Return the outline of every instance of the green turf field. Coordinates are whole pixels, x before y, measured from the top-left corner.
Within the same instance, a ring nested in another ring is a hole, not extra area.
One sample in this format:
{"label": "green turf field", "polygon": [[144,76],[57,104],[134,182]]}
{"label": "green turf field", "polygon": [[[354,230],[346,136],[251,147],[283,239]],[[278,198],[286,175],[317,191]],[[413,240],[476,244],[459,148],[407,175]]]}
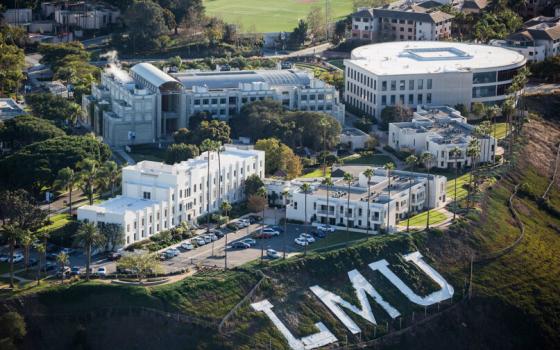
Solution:
{"label": "green turf field", "polygon": [[[245,32],[255,30],[258,32],[267,32],[290,31],[296,26],[299,19],[305,19],[310,10],[315,7],[325,8],[325,0],[203,0],[207,15],[219,17],[229,23],[241,25],[241,30]],[[330,13],[331,21],[352,13],[352,0],[329,0],[330,6]]]}

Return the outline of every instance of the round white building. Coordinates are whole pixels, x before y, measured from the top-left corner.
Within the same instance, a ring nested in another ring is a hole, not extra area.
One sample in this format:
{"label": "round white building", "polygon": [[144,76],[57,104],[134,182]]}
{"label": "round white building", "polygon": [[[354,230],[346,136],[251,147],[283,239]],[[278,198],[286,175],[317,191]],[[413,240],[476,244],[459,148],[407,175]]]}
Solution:
{"label": "round white building", "polygon": [[444,105],[455,106],[462,103],[468,110],[474,102],[500,105],[507,97],[507,90],[514,76],[526,63],[524,56],[512,50],[485,45],[435,41],[406,41],[367,45],[354,49],[351,54],[351,58],[344,61],[345,69],[345,101],[347,106],[351,106],[367,114],[378,118],[385,107],[399,104],[413,108],[419,105]]}

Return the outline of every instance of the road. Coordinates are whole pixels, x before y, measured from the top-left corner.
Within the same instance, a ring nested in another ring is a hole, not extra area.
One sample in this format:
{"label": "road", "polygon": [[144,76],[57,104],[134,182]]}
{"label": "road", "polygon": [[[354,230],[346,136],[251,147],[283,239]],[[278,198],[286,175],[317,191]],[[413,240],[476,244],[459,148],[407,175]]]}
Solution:
{"label": "road", "polygon": [[548,94],[552,93],[557,92],[560,90],[560,84],[540,83],[528,83],[524,90],[525,94],[529,95],[534,94]]}

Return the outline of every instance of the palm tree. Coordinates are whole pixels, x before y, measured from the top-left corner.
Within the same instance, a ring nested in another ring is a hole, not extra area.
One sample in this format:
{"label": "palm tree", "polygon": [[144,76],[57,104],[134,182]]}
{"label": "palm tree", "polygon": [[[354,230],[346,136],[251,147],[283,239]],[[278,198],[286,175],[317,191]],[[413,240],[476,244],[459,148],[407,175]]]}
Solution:
{"label": "palm tree", "polygon": [[30,231],[22,231],[22,234],[20,238],[20,244],[23,246],[24,250],[24,264],[26,272],[28,271],[29,260],[30,254],[30,248],[34,241],[34,237]]}
{"label": "palm tree", "polygon": [[[223,214],[226,218],[226,222],[229,221],[228,216],[229,212],[233,209],[231,205],[228,201],[224,201],[220,204],[220,208]],[[224,265],[224,269],[227,270],[227,246],[228,242],[227,231],[225,233],[225,241],[224,248],[225,256]]]}
{"label": "palm tree", "polygon": [[480,144],[478,139],[472,139],[469,143],[467,149],[467,156],[469,156],[471,160],[471,171],[469,177],[469,188],[467,202],[467,213],[470,209],[471,203],[472,198],[471,198],[476,182],[476,165],[477,159],[480,155]]}
{"label": "palm tree", "polygon": [[364,175],[367,179],[367,213],[366,218],[367,216],[366,223],[366,234],[369,234],[370,222],[370,186],[371,178],[372,178],[374,174],[374,170],[371,168],[369,168],[364,171]]}
{"label": "palm tree", "polygon": [[426,229],[429,229],[430,209],[430,172],[432,165],[432,164],[434,157],[430,152],[423,152],[420,158],[421,161],[424,165],[427,171],[427,184],[426,197],[428,201],[427,206],[427,210]]}
{"label": "palm tree", "polygon": [[37,268],[37,272],[36,277],[37,286],[39,285],[41,269],[42,268],[43,258],[46,252],[46,247],[45,245],[41,243],[36,245],[35,248],[39,254],[40,256]]}
{"label": "palm tree", "polygon": [[283,199],[284,197],[285,210],[284,225],[283,244],[283,257],[284,261],[286,257],[286,247],[287,227],[287,210],[288,206],[287,199],[288,197],[290,192],[288,190],[284,190],[282,193]]}
{"label": "palm tree", "polygon": [[329,192],[331,187],[335,185],[334,184],[331,178],[332,177],[325,177],[322,181],[322,185],[326,186],[326,195],[327,211],[327,215],[326,222],[327,220],[327,225],[330,225],[329,216],[329,210],[330,212],[329,205]]}
{"label": "palm tree", "polygon": [[[304,228],[308,227],[307,226],[307,196],[311,191],[311,187],[308,183],[304,183],[299,187],[300,191],[304,194]],[[307,245],[308,244],[304,245],[304,255],[306,255],[307,251]]]}
{"label": "palm tree", "polygon": [[17,243],[23,235],[23,230],[15,225],[8,224],[3,226],[3,234],[4,238],[8,241],[9,245],[9,249],[10,275],[10,288],[14,288],[14,282],[13,284],[14,276],[14,263],[13,258],[15,251],[15,247]]}
{"label": "palm tree", "polygon": [[86,280],[89,281],[90,277],[90,269],[92,250],[98,247],[103,245],[105,238],[94,223],[84,222],[80,227],[77,232],[75,236],[75,243],[84,249],[87,260],[86,261]]}
{"label": "palm tree", "polygon": [[106,161],[103,165],[100,171],[102,180],[104,185],[105,189],[109,189],[112,197],[115,195],[115,190],[118,183],[121,175],[120,170],[116,162],[112,161]]}
{"label": "palm tree", "polygon": [[[496,106],[497,105],[492,105],[486,109],[486,115],[490,122],[490,126],[489,128],[490,130],[488,134],[489,135],[493,133],[494,137],[495,140],[496,138],[496,123],[495,119],[496,117],[501,111],[500,107]],[[495,160],[496,152],[496,146],[498,145],[494,145],[493,156],[492,154],[492,159]],[[490,144],[489,142],[489,146],[490,148]]]}
{"label": "palm tree", "polygon": [[64,284],[64,269],[67,264],[68,266],[69,260],[68,256],[65,252],[61,252],[56,256],[56,260],[59,265],[60,265],[61,277],[61,284]]}
{"label": "palm tree", "polygon": [[[413,178],[412,173],[410,177],[409,175],[409,188],[408,205],[407,226],[407,232],[409,232],[409,225],[411,213],[411,198],[412,180]],[[410,168],[411,166],[411,172],[414,172],[415,165],[418,163],[418,157],[414,155],[411,155],[406,158],[406,163]]]}
{"label": "palm tree", "polygon": [[57,177],[54,183],[54,188],[60,190],[65,189],[68,191],[69,201],[69,208],[70,216],[72,213],[72,192],[79,181],[79,177],[74,171],[74,170],[69,167],[65,167],[58,171]]}
{"label": "palm tree", "polygon": [[350,194],[350,189],[354,179],[352,175],[349,173],[345,172],[343,176],[343,180],[347,183],[348,187],[347,200],[347,205],[345,218],[346,220],[346,227],[347,243],[349,240],[349,214]]}
{"label": "palm tree", "polygon": [[207,180],[206,178],[207,184],[207,214],[206,212],[207,218],[207,235],[210,231],[210,207],[211,197],[210,184],[211,186],[210,179],[210,164],[211,152],[216,150],[216,142],[209,139],[205,139],[200,146],[201,152],[207,152]]}
{"label": "palm tree", "polygon": [[[262,237],[264,233],[265,219],[265,211],[267,202],[266,200],[262,202],[265,204],[262,207],[262,214],[261,231],[261,235]],[[267,197],[267,191],[265,187],[261,187],[257,190],[256,195],[262,197],[266,199]],[[261,240],[261,261],[263,260],[264,256],[264,240]]]}
{"label": "palm tree", "polygon": [[87,196],[90,205],[93,205],[93,199],[96,187],[99,181],[100,173],[99,168],[100,170],[99,164],[96,160],[92,159],[85,159],[77,163],[78,170],[80,168],[79,177],[79,181],[82,192]]}
{"label": "palm tree", "polygon": [[453,220],[457,219],[456,218],[457,206],[458,205],[457,200],[457,187],[458,169],[458,165],[457,160],[461,154],[461,150],[457,147],[455,147],[449,151],[450,156],[455,160],[455,168],[454,189],[454,201]]}
{"label": "palm tree", "polygon": [[388,185],[388,202],[387,217],[387,221],[386,225],[387,233],[389,233],[390,225],[390,217],[391,197],[391,173],[395,168],[395,167],[394,163],[390,162],[389,162],[384,165],[384,169],[385,169],[387,173]]}

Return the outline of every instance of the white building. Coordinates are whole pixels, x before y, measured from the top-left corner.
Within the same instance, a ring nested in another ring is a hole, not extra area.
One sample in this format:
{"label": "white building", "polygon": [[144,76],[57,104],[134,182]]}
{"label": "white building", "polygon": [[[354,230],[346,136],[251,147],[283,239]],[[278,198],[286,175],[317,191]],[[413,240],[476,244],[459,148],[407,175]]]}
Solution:
{"label": "white building", "polygon": [[54,20],[59,24],[63,26],[74,26],[82,29],[91,30],[98,30],[109,26],[110,25],[117,23],[120,16],[120,12],[117,8],[101,3],[97,3],[79,2],[74,4],[62,3],[64,2],[52,5],[48,3],[43,6],[44,12],[47,13],[54,11]]}
{"label": "white building", "polygon": [[474,102],[500,105],[507,97],[507,91],[516,72],[526,64],[525,58],[517,52],[499,47],[451,42],[437,42],[407,41],[385,43],[362,46],[352,51],[351,58],[344,61],[345,67],[345,103],[367,114],[379,118],[382,110],[388,106],[402,105],[414,108],[418,105],[454,105],[463,104],[469,109]]}
{"label": "white building", "polygon": [[560,17],[548,17],[540,16],[529,20],[524,23],[523,29],[510,35],[504,40],[493,40],[489,43],[493,45],[502,47],[517,51],[525,57],[529,62],[539,62],[545,60],[546,58],[555,56],[560,54]]}
{"label": "white building", "polygon": [[454,16],[437,9],[443,4],[432,1],[427,1],[416,4],[409,2],[395,2],[380,8],[364,8],[353,14],[352,15],[352,24],[351,35],[353,39],[357,39],[375,41],[406,41],[415,40],[434,41],[447,39],[451,37],[451,23]]}
{"label": "white building", "polygon": [[32,21],[32,8],[17,8],[15,9],[7,9],[2,15],[5,22],[10,25],[19,26],[29,26]]}
{"label": "white building", "polygon": [[349,149],[353,151],[358,149],[362,149],[366,148],[368,142],[372,140],[372,137],[366,133],[356,128],[346,128],[341,131],[340,137],[340,143],[348,146]]}
{"label": "white building", "polygon": [[280,101],[287,109],[326,112],[344,124],[344,105],[340,103],[337,90],[333,87],[316,78],[310,73],[298,70],[227,71],[229,72],[188,72],[168,74],[148,63],[136,64],[129,72],[113,66],[102,74],[100,84],[92,86],[92,94],[83,97],[82,106],[86,112],[85,121],[111,145],[117,146],[135,143],[149,143],[168,138],[179,128],[187,127],[190,116],[198,112],[208,112],[215,118],[225,120],[239,111],[244,104],[260,100],[271,99]]}
{"label": "white building", "polygon": [[[355,178],[348,191],[348,184],[341,178],[333,178],[334,186],[329,189],[328,208],[327,204],[327,188],[318,182],[311,183],[311,190],[307,195],[307,222],[328,224],[345,228],[348,222],[349,228],[364,230],[369,226],[370,232],[375,233],[387,227],[387,218],[389,214],[389,232],[393,232],[398,221],[416,213],[421,212],[429,208],[437,208],[443,206],[446,200],[446,178],[439,175],[430,175],[429,181],[427,174],[402,171],[395,170],[391,172],[390,198],[389,194],[389,181],[386,171],[382,168],[374,168],[374,175],[369,183],[362,170]],[[301,182],[293,181],[286,183],[289,193],[287,200],[287,216],[289,220],[305,221],[305,195],[300,189]],[[368,185],[370,189],[369,205],[370,209],[369,219],[367,214],[368,198]],[[348,192],[350,196],[350,203],[348,207]],[[409,197],[410,199],[410,213],[409,210]]]}
{"label": "white building", "polygon": [[[434,157],[433,166],[444,169],[458,167],[471,166],[471,159],[467,155],[467,150],[469,143],[472,139],[479,139],[481,152],[477,162],[493,162],[495,148],[498,144],[493,136],[487,136],[475,135],[475,127],[467,123],[466,118],[453,108],[447,107],[432,107],[425,110],[418,106],[418,111],[413,114],[412,122],[389,123],[389,146],[397,150],[407,151],[418,155],[424,152],[430,152]],[[454,148],[460,149],[460,154],[455,156],[449,153]]]}
{"label": "white building", "polygon": [[218,192],[218,158],[215,152],[210,153],[210,176],[208,181],[208,152],[193,159],[172,165],[156,162],[146,161],[122,168],[122,195],[108,200],[100,204],[83,206],[78,209],[78,220],[119,224],[124,228],[126,245],[145,239],[154,234],[174,227],[185,221],[192,222],[202,215],[219,210],[220,201],[238,202],[244,199],[244,182],[247,177],[256,174],[263,179],[265,172],[265,156],[263,151],[254,150],[249,147],[240,147],[226,146],[224,151],[220,153],[221,175],[221,197]]}

